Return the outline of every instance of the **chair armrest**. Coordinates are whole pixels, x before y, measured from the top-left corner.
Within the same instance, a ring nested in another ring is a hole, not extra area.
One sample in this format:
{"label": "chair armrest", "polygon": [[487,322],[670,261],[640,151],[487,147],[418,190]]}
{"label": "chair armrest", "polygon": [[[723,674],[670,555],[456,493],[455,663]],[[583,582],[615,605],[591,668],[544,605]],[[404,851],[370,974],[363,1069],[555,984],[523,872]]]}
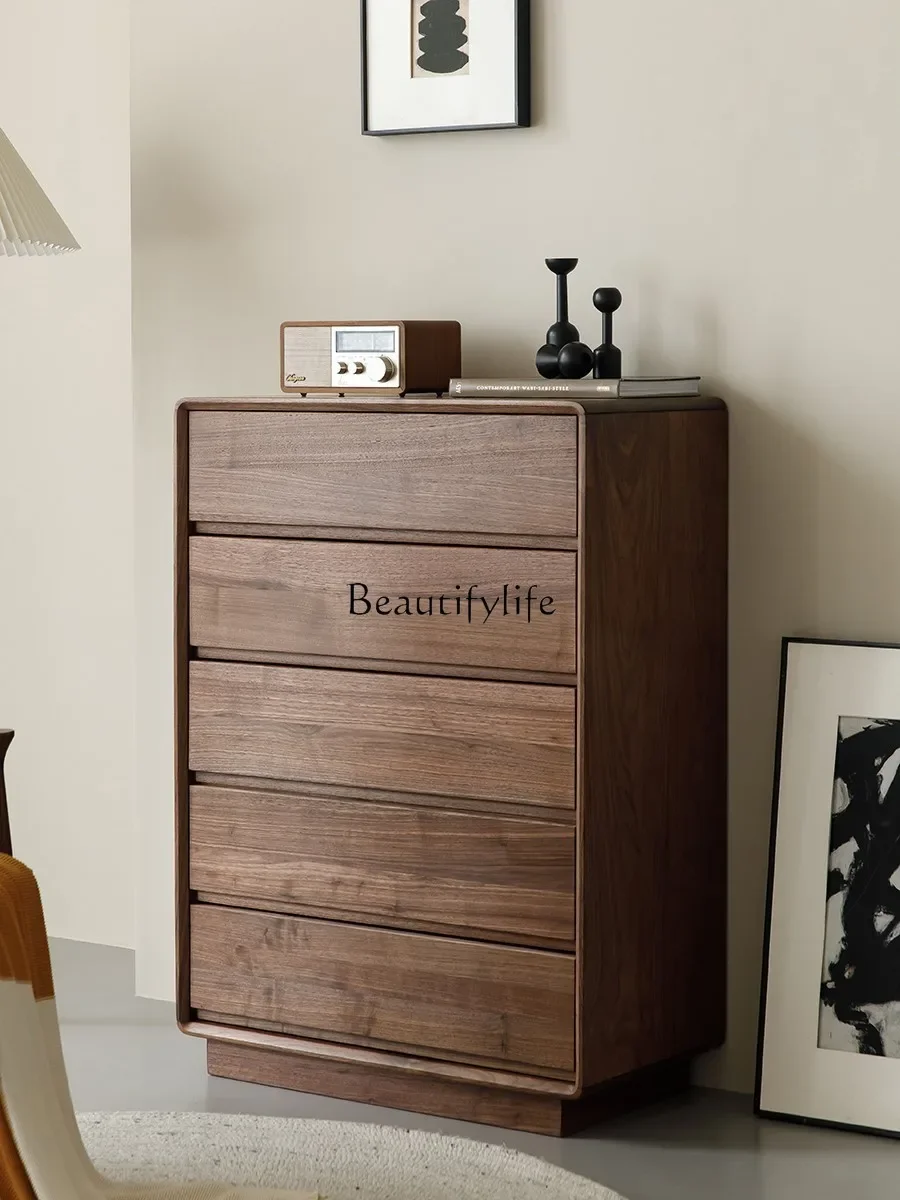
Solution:
{"label": "chair armrest", "polygon": [[0,730],[0,853],[12,855],[12,849],[8,813],[7,799],[3,768],[7,750],[14,736],[13,730]]}

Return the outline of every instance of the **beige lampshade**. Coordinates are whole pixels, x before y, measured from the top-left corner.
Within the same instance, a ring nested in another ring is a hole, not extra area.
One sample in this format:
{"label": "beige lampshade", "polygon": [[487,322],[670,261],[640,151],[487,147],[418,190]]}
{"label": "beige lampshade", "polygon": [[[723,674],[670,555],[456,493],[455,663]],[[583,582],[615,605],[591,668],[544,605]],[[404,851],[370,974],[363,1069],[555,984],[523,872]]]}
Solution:
{"label": "beige lampshade", "polygon": [[24,162],[0,128],[0,255],[42,255],[64,253],[80,249],[79,245]]}

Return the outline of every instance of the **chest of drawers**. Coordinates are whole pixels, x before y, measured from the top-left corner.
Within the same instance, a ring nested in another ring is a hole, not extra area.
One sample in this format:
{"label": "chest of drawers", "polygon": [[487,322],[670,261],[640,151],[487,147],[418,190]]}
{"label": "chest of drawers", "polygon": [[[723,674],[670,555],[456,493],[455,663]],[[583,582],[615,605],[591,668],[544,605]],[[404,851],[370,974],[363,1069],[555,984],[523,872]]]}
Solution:
{"label": "chest of drawers", "polygon": [[519,401],[377,400],[346,401],[189,400],[177,411],[176,720],[178,1019],[185,1032],[206,1038],[212,1074],[558,1135],[608,1110],[685,1084],[692,1055],[722,1043],[725,1005],[725,717],[727,529],[727,413],[719,401],[670,402],[671,408]]}

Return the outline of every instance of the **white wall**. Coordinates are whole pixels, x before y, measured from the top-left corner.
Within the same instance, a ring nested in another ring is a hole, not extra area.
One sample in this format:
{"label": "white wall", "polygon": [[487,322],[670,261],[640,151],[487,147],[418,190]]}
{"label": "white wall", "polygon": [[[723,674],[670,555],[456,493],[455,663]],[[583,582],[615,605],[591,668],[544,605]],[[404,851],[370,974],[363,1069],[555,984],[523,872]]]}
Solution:
{"label": "white wall", "polygon": [[900,574],[897,359],[900,180],[898,133],[900,10],[893,0],[694,0],[601,4],[594,0],[540,0],[536,3],[537,127],[526,131],[365,140],[360,136],[356,0],[134,0],[133,103],[141,731],[139,980],[146,992],[167,995],[171,988],[170,449],[173,405],[183,394],[278,394],[277,334],[282,319],[380,316],[461,318],[468,373],[526,371],[553,313],[553,285],[541,261],[550,253],[582,256],[573,284],[573,315],[589,341],[599,337],[589,296],[598,283],[619,285],[626,296],[617,334],[628,371],[703,371],[709,388],[727,398],[733,415],[731,802],[731,1008],[729,1048],[706,1065],[704,1079],[737,1087],[751,1086],[780,636],[786,633],[900,641]]}
{"label": "white wall", "polygon": [[116,0],[2,0],[0,11],[6,31],[0,70],[0,123],[84,248],[65,258],[0,258],[0,724],[18,731],[8,759],[14,850],[39,873],[51,935],[128,946],[133,946],[134,684],[132,399],[131,393],[128,6]]}

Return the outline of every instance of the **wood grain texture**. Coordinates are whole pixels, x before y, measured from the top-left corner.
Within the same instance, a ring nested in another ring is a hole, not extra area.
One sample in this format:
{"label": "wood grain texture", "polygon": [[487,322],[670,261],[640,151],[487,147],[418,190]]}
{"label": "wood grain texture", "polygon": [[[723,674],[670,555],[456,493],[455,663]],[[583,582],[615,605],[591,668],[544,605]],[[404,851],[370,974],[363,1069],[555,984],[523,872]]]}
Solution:
{"label": "wood grain texture", "polygon": [[587,433],[586,589],[591,609],[585,644],[585,802],[583,808],[582,1049],[585,1086],[673,1057],[713,1048],[724,1039],[725,983],[727,548],[727,413],[709,411],[588,417]]}
{"label": "wood grain texture", "polygon": [[[381,528],[358,528],[344,526],[261,524],[228,522],[196,521],[193,532],[203,536],[336,541],[361,541],[365,542],[434,545],[451,539],[430,531],[396,530]],[[481,533],[469,531],[453,531],[452,542],[455,546],[479,546],[498,549],[554,550],[576,552],[581,546],[576,536],[556,537],[499,533]]]}
{"label": "wood grain texture", "polygon": [[6,755],[15,733],[11,730],[0,730],[0,853],[13,855],[9,820],[8,803],[4,772],[4,767]]}
{"label": "wood grain texture", "polygon": [[531,683],[575,687],[576,677],[569,673],[564,674],[494,667],[473,667],[456,664],[398,662],[394,660],[296,654],[289,654],[260,650],[248,651],[200,646],[193,649],[196,658],[208,660],[360,671],[391,675],[401,669],[405,675],[441,676],[518,683]]}
{"label": "wood grain texture", "polygon": [[191,412],[190,513],[192,520],[337,526],[568,536],[577,534],[577,420],[560,417],[409,413],[372,414],[350,410],[340,414],[314,413]]}
{"label": "wood grain texture", "polygon": [[472,399],[419,395],[407,398],[386,398],[368,394],[342,400],[327,396],[306,399],[295,397],[185,397],[178,406],[188,411],[309,413],[314,412],[336,413],[341,411],[370,412],[408,412],[450,415],[465,413],[511,415],[573,415],[581,421],[587,411],[601,415],[666,411],[728,411],[721,398],[705,396],[692,397],[654,398],[603,399],[575,401],[557,398],[526,400],[510,397],[493,397],[489,399]]}
{"label": "wood grain texture", "polygon": [[209,1075],[449,1118],[556,1137],[573,1135],[603,1120],[617,1117],[637,1107],[685,1092],[690,1083],[690,1063],[686,1060],[671,1061],[613,1082],[579,1098],[557,1097],[445,1078],[430,1078],[394,1068],[283,1053],[261,1045],[252,1046],[213,1040],[207,1042],[207,1067]]}
{"label": "wood grain texture", "polygon": [[193,1007],[264,1021],[280,1022],[340,1040],[343,1034],[420,1050],[445,1051],[536,1068],[574,1069],[574,957],[529,949],[519,949],[283,916],[197,905],[192,908],[191,963],[191,999]]}
{"label": "wood grain texture", "polygon": [[[540,1072],[543,1077],[568,1085],[574,1083],[574,1071],[550,1067],[510,1064],[504,1059],[467,1050],[463,1052],[441,1046],[435,1049],[425,1046],[414,1047],[416,1055],[424,1060],[462,1067],[474,1067],[483,1070],[505,1073],[511,1069]],[[233,1027],[243,1033],[257,1033],[262,1037],[283,1036],[300,1040],[321,1038],[323,1035],[314,1029],[290,1022],[224,1014],[202,1009],[196,1009],[196,1020],[218,1028]],[[348,1033],[340,1033],[340,1042],[344,1047],[390,1054],[398,1053],[397,1042],[371,1035]],[[323,1037],[330,1042],[336,1035],[329,1033]]]}
{"label": "wood grain texture", "polygon": [[395,1070],[408,1074],[552,1096],[569,1097],[576,1095],[573,1078],[557,1078],[558,1073],[544,1071],[540,1073],[508,1067],[498,1068],[454,1061],[449,1058],[427,1057],[395,1047],[388,1051],[350,1044],[345,1041],[326,1041],[322,1039],[260,1031],[240,1026],[193,1019],[179,1026],[185,1034],[235,1045],[266,1048],[290,1056],[300,1055],[320,1060]]}
{"label": "wood grain texture", "polygon": [[360,1102],[558,1137],[562,1131],[562,1103],[558,1098],[445,1079],[434,1079],[388,1068],[284,1054],[262,1046],[252,1047],[211,1040],[207,1044],[207,1067],[210,1075]]}
{"label": "wood grain texture", "polygon": [[413,792],[435,790],[442,794],[574,808],[574,689],[529,685],[196,661],[190,666],[190,767],[195,771],[318,782]]}
{"label": "wood grain texture", "polygon": [[479,940],[501,944],[555,950],[572,954],[575,950],[574,938],[558,939],[518,932],[514,934],[504,931],[455,924],[445,918],[440,921],[392,914],[370,914],[358,908],[341,908],[331,904],[302,903],[227,894],[198,890],[193,893],[194,902],[222,907],[230,907],[294,916],[312,917],[360,925],[468,939],[475,937]]}
{"label": "wood grain texture", "polygon": [[191,791],[191,887],[200,892],[313,906],[325,915],[329,907],[344,913],[365,913],[400,923],[411,920],[475,931],[488,930],[507,935],[511,942],[519,935],[571,942],[574,938],[574,829],[546,822],[404,806],[197,787]]}
{"label": "wood grain texture", "polygon": [[191,639],[193,646],[354,659],[575,673],[575,600],[576,558],[574,554],[467,548],[312,541],[289,542],[267,539],[191,538]]}
{"label": "wood grain texture", "polygon": [[517,804],[506,801],[492,801],[462,797],[449,797],[431,793],[411,792],[397,792],[379,789],[317,783],[309,784],[286,780],[274,780],[248,776],[195,772],[192,779],[199,785],[274,792],[303,797],[320,796],[330,799],[351,800],[389,804],[401,804],[486,814],[491,813],[503,817],[526,817],[530,819],[546,819],[558,824],[575,826],[577,814],[572,808],[565,809],[543,806],[537,811],[532,804]]}

